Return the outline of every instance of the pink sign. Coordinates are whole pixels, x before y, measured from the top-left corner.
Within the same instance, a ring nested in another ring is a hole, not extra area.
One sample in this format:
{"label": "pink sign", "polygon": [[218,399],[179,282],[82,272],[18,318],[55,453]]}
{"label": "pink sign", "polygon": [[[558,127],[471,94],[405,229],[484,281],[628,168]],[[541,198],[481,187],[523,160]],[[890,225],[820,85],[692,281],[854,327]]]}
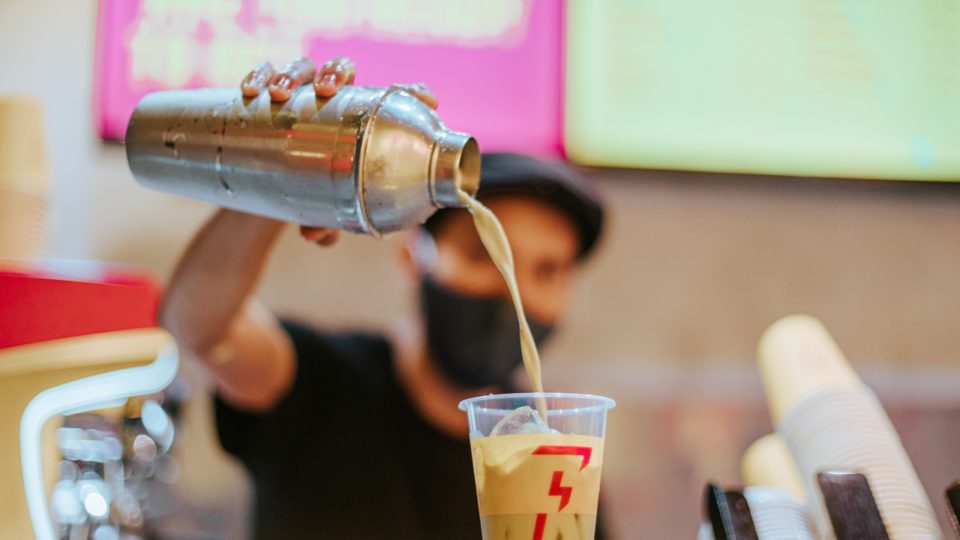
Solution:
{"label": "pink sign", "polygon": [[249,69],[266,59],[279,66],[304,53],[321,63],[335,55],[349,55],[358,65],[357,85],[386,85],[398,82],[426,82],[440,99],[439,113],[450,128],[472,133],[485,151],[510,150],[550,156],[561,154],[563,1],[553,0],[207,0],[200,3],[175,0],[100,0],[97,35],[96,111],[99,133],[106,139],[122,139],[133,107],[146,92],[171,88],[236,86]]}

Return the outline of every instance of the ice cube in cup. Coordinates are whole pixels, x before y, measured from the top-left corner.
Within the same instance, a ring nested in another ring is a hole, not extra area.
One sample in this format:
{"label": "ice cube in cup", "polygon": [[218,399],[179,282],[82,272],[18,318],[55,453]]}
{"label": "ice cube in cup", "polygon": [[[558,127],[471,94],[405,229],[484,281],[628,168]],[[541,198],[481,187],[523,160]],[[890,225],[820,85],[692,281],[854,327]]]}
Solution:
{"label": "ice cube in cup", "polygon": [[505,416],[495,425],[489,436],[515,435],[518,434],[557,433],[557,431],[550,429],[533,408],[525,405],[514,410]]}

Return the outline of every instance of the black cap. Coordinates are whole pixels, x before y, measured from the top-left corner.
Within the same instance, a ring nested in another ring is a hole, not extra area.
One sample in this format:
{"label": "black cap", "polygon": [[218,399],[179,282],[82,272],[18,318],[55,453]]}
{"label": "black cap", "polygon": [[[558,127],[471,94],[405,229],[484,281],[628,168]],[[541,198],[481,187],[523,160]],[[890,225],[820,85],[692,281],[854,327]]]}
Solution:
{"label": "black cap", "polygon": [[[576,226],[580,234],[580,247],[577,258],[585,258],[595,246],[603,229],[603,204],[599,195],[586,178],[561,162],[547,161],[524,155],[512,153],[484,153],[481,159],[481,175],[477,198],[481,200],[499,195],[516,195],[533,197],[552,205],[568,215]],[[432,233],[436,231],[440,223],[450,214],[450,209],[436,211],[422,226]]]}

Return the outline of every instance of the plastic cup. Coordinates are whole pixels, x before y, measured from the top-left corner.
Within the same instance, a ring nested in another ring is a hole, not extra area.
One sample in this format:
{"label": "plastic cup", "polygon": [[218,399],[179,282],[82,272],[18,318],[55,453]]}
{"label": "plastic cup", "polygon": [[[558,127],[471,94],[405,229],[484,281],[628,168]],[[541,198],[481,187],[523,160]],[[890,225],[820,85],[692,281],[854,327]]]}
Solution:
{"label": "plastic cup", "polygon": [[[484,396],[468,399],[460,403],[460,409],[467,413],[483,540],[527,539],[536,540],[593,540],[595,531],[607,410],[616,405],[612,399],[593,395],[557,393],[516,393]],[[546,424],[553,431],[502,435],[492,433],[497,423],[517,409],[525,407],[535,410],[541,398],[546,406]]]}
{"label": "plastic cup", "polygon": [[778,430],[790,447],[807,485],[814,514],[822,530],[831,530],[829,516],[815,483],[816,473],[826,470],[856,471],[867,477],[875,500],[891,538],[938,538],[942,536],[934,511],[893,426],[875,395],[865,385],[857,388],[828,388],[812,394],[795,405],[780,421]]}
{"label": "plastic cup", "polygon": [[814,531],[814,525],[805,504],[786,491],[775,487],[745,487],[743,493],[751,511],[756,531],[759,538],[768,539],[815,540],[817,536]]}

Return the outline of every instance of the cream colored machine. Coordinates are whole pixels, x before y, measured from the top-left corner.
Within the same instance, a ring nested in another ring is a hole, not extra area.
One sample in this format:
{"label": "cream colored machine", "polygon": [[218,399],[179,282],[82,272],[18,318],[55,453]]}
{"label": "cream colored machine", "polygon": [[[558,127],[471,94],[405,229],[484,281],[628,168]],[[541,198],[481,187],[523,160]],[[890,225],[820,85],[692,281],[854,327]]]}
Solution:
{"label": "cream colored machine", "polygon": [[[152,323],[158,292],[154,285],[140,276],[132,276],[85,267],[83,272],[66,273],[44,269],[13,269],[0,270],[0,291],[5,305],[0,314],[0,475],[7,487],[0,491],[0,538],[51,540],[58,537],[49,507],[62,450],[57,438],[62,416],[123,403],[129,397],[158,392],[174,379],[178,362],[171,337]],[[78,498],[85,510],[110,515],[109,499],[94,495]]]}

